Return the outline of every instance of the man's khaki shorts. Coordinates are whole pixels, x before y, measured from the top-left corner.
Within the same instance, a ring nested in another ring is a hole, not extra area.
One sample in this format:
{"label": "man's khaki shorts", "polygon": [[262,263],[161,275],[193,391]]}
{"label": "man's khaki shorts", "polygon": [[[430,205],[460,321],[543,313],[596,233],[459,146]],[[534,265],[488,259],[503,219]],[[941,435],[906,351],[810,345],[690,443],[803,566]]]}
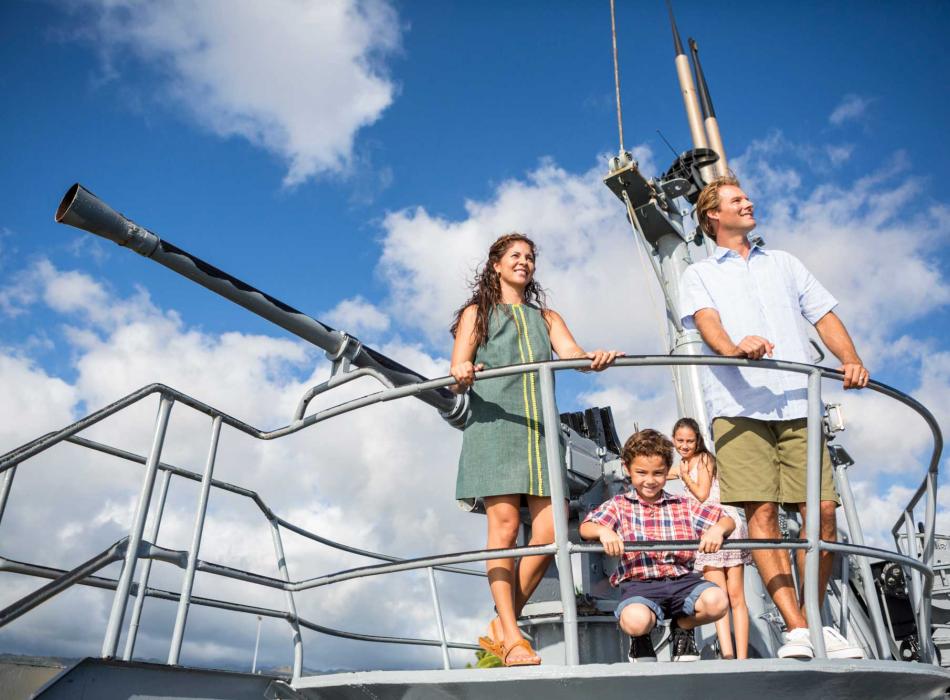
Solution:
{"label": "man's khaki shorts", "polygon": [[[721,501],[726,504],[742,504],[748,502],[773,502],[788,505],[804,503],[806,499],[807,425],[806,419],[767,421],[741,417],[717,417],[711,422],[721,490]],[[822,437],[821,500],[840,502],[834,485],[829,453]]]}

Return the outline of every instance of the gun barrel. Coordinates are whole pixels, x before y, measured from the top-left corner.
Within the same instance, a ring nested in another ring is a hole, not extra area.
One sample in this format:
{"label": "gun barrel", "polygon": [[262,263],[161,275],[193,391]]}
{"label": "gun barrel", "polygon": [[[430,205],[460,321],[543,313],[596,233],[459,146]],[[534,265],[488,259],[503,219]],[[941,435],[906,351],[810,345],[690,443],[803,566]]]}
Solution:
{"label": "gun barrel", "polygon": [[[55,220],[95,234],[128,248],[170,269],[241,306],[326,351],[328,357],[334,360],[345,358],[358,367],[367,367],[377,370],[398,386],[426,381],[426,377],[363,345],[355,338],[332,328],[181,249],[132,221],[112,208],[77,182],[66,193],[56,212]],[[446,389],[427,391],[418,395],[419,399],[438,409],[449,422],[457,425],[460,418],[464,416],[464,400]]]}

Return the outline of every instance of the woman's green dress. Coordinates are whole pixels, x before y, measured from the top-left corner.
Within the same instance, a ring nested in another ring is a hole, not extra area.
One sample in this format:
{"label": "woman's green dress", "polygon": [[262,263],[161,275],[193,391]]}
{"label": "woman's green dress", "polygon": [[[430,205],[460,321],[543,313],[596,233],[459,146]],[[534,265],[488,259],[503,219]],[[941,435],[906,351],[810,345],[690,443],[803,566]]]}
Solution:
{"label": "woman's green dress", "polygon": [[[539,380],[536,372],[476,381],[470,390],[470,412],[465,425],[457,479],[456,499],[470,503],[478,497],[512,494],[525,494],[550,497],[545,441],[545,427],[542,413]],[[530,304],[497,305],[490,316],[487,342],[477,348],[474,362],[490,368],[552,359],[552,350],[547,327],[540,310]],[[563,454],[558,461],[563,466]]]}

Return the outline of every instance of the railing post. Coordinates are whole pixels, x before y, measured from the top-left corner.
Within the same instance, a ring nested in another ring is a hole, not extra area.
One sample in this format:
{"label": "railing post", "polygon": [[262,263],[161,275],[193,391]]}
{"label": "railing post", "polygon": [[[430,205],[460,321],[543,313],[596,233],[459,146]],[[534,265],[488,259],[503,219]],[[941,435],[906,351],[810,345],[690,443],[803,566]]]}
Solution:
{"label": "railing post", "polygon": [[574,581],[572,569],[566,505],[567,500],[562,473],[559,441],[560,421],[556,406],[554,387],[554,373],[550,365],[544,364],[539,369],[540,385],[545,432],[545,446],[557,550],[555,554],[562,606],[564,640],[565,646],[565,663],[570,666],[579,665],[578,627]]}
{"label": "railing post", "polygon": [[174,399],[163,394],[161,398],[151,447],[146,466],[142,487],[130,530],[127,548],[122,570],[116,588],[101,652],[101,657],[110,658],[115,656],[123,618],[126,610],[128,599],[148,510],[169,418]]}
{"label": "railing post", "polygon": [[430,588],[439,636],[441,642],[441,646],[443,661],[443,666],[445,670],[451,669],[448,646],[435,577],[434,569],[430,566],[427,571]]}
{"label": "railing post", "polygon": [[[928,663],[932,661],[932,656],[930,622],[930,608],[929,597],[925,582],[919,571],[910,568],[910,576],[908,580],[909,595],[918,629],[918,637],[921,660]],[[904,514],[905,532],[908,542],[907,555],[915,559],[920,559],[920,552],[917,545],[917,535],[911,511],[905,510]]]}
{"label": "railing post", "polygon": [[[931,471],[926,476],[925,528],[923,536],[923,547],[922,562],[933,571],[933,558],[935,542],[935,529],[937,486],[937,475]],[[936,656],[932,640],[931,629],[931,605],[923,604],[918,614],[918,623],[920,643],[923,653],[922,659],[932,664]],[[922,598],[925,602],[931,599],[933,581],[925,579],[923,583]]]}
{"label": "railing post", "polygon": [[[288,611],[291,617],[289,621],[293,631],[294,659],[292,677],[292,683],[300,678],[302,674],[303,656],[302,638],[293,593],[289,590],[285,590]],[[289,574],[277,520],[272,515],[269,519],[278,567],[284,581],[290,582]]]}
{"label": "railing post", "polygon": [[806,614],[812,644],[817,658],[827,658],[823,638],[820,609],[819,570],[821,552],[820,503],[822,456],[822,428],[821,371],[815,368],[808,376],[807,449],[806,500],[806,524],[808,548],[805,555],[804,593]]}
{"label": "railing post", "polygon": [[0,480],[0,522],[2,520],[9,494],[11,490],[12,484],[17,468],[17,466],[13,466],[2,474],[2,480]]}
{"label": "railing post", "polygon": [[[881,659],[888,658],[890,654],[888,640],[889,638],[872,572],[867,557],[859,555],[856,559],[872,624],[877,650],[877,657]],[[865,546],[863,531],[855,504],[846,466],[839,466],[835,471],[839,494],[847,523],[851,541],[854,545]],[[847,591],[848,583],[847,577],[842,574],[842,588]]]}
{"label": "railing post", "polygon": [[[146,592],[149,580],[152,563],[152,559],[146,559],[140,571],[138,587],[133,606],[126,638],[126,643],[123,655],[125,661],[131,660],[133,653],[142,611],[146,597]],[[151,544],[156,544],[171,477],[171,472],[165,471],[162,476],[158,500],[147,539]]]}
{"label": "railing post", "polygon": [[222,420],[220,416],[215,416],[212,423],[211,441],[204,471],[202,477],[191,544],[185,572],[183,576],[181,594],[176,614],[175,624],[167,662],[170,666],[178,664],[191,597],[205,519]]}

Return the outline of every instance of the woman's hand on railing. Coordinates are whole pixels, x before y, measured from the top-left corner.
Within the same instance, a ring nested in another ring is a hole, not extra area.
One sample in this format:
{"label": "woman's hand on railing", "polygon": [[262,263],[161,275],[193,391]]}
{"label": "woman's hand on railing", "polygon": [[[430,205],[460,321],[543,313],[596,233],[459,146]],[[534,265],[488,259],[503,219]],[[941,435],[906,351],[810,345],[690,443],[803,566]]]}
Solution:
{"label": "woman's hand on railing", "polygon": [[595,371],[601,371],[612,365],[617,358],[624,356],[624,353],[616,350],[606,350],[598,349],[590,352],[585,352],[583,356],[591,360],[590,370]]}
{"label": "woman's hand on railing", "polygon": [[475,378],[475,373],[484,369],[484,364],[473,364],[473,362],[467,360],[451,367],[450,373],[456,379],[457,383],[449,388],[457,394],[465,393],[474,382]]}

